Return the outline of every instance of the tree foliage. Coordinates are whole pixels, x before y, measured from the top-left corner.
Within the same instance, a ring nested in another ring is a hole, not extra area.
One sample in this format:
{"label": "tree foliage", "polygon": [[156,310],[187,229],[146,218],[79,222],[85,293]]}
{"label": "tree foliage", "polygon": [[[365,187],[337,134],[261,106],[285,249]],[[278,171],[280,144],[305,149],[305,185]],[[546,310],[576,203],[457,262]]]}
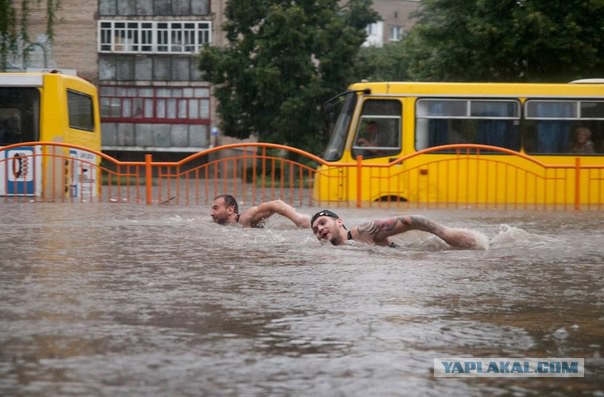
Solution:
{"label": "tree foliage", "polygon": [[[44,2],[46,14],[46,34],[48,42],[52,44],[54,37],[54,26],[57,21],[57,11],[60,7],[60,0],[0,0],[0,70],[5,71],[7,67],[9,56],[17,56],[19,51],[19,44],[26,44],[30,41],[27,28],[32,5],[40,6]],[[26,59],[28,54],[25,51],[21,56]],[[20,47],[25,48],[23,45]]]}
{"label": "tree foliage", "polygon": [[371,0],[350,0],[346,3],[336,0],[302,0],[298,1],[268,0],[263,1],[243,0],[231,1],[226,4],[225,15],[227,21],[223,26],[228,42],[227,46],[220,48],[207,46],[201,51],[200,64],[203,78],[214,85],[214,94],[218,101],[218,109],[222,122],[220,126],[223,134],[244,139],[255,133],[260,141],[288,144],[314,152],[319,150],[324,137],[321,133],[323,125],[319,110],[322,103],[354,80],[354,59],[366,37],[365,27],[379,17],[371,8]]}
{"label": "tree foliage", "polygon": [[404,81],[409,79],[407,62],[402,41],[386,44],[382,47],[378,47],[370,46],[361,48],[358,55],[355,64],[355,75],[358,81],[362,79],[373,82],[380,81]]}
{"label": "tree foliage", "polygon": [[540,81],[563,82],[579,78],[601,77],[604,70],[604,2],[600,0],[422,0],[419,16],[419,22],[405,40],[404,47],[410,76],[416,80],[447,81]]}

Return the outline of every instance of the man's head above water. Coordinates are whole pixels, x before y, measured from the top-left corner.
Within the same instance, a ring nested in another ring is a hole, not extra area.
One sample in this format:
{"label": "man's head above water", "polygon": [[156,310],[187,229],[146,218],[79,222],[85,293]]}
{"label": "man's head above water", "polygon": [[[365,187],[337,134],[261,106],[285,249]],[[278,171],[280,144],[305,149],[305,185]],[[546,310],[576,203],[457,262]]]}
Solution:
{"label": "man's head above water", "polygon": [[335,212],[325,209],[316,213],[315,213],[311,219],[311,227],[314,235],[321,241],[325,240],[330,242],[334,245],[344,244],[348,237],[348,232],[341,219]]}
{"label": "man's head above water", "polygon": [[222,224],[236,223],[238,219],[239,210],[237,202],[233,195],[226,194],[222,194],[215,197],[212,204],[210,216],[211,214],[212,219],[215,223]]}

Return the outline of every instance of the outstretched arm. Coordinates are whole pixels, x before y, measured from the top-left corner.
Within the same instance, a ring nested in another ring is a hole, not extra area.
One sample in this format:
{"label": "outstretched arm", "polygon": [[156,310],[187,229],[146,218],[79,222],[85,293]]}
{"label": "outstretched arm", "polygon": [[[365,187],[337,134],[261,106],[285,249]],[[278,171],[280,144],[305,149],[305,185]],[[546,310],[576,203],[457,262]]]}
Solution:
{"label": "outstretched arm", "polygon": [[241,214],[239,222],[244,226],[254,227],[264,220],[276,213],[286,217],[292,221],[297,226],[301,228],[310,228],[310,218],[306,215],[300,214],[291,206],[281,200],[275,200],[273,201],[266,202],[250,208]]}
{"label": "outstretched arm", "polygon": [[356,227],[352,232],[354,238],[361,241],[370,242],[380,245],[390,245],[388,237],[411,230],[419,230],[434,234],[442,239],[450,245],[454,247],[463,248],[476,248],[477,242],[473,236],[462,230],[452,229],[437,223],[423,216],[415,216],[399,216],[383,220],[373,220]]}

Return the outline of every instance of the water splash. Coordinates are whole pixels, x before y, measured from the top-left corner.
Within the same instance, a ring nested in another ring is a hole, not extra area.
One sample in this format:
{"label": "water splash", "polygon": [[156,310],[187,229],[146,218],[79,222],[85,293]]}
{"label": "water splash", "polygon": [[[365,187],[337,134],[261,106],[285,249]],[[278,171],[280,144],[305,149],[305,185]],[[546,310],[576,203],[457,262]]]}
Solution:
{"label": "water splash", "polygon": [[556,238],[543,235],[530,233],[523,229],[505,224],[500,224],[498,233],[491,239],[490,244],[492,247],[503,248],[507,247],[528,246],[532,248],[545,247],[555,243],[559,243],[561,240]]}

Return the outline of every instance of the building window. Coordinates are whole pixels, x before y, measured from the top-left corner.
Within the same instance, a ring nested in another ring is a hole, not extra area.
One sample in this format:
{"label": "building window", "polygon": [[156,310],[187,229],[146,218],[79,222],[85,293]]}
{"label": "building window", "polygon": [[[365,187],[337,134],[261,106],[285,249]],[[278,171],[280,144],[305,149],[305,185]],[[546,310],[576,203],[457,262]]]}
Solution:
{"label": "building window", "polygon": [[116,21],[102,20],[98,22],[99,36],[98,51],[102,53],[174,53],[178,54],[199,52],[204,44],[211,43],[211,22],[187,21],[172,21],[168,22],[150,21]]}
{"label": "building window", "polygon": [[390,41],[400,41],[402,38],[404,34],[404,28],[400,26],[393,26],[391,27],[390,36]]}
{"label": "building window", "polygon": [[366,31],[368,36],[373,36],[378,34],[378,25],[377,23],[373,23],[366,26]]}
{"label": "building window", "polygon": [[208,88],[192,87],[123,87],[105,86],[100,88],[101,116],[103,122],[159,123],[182,124],[209,124],[210,118],[210,93]]}

